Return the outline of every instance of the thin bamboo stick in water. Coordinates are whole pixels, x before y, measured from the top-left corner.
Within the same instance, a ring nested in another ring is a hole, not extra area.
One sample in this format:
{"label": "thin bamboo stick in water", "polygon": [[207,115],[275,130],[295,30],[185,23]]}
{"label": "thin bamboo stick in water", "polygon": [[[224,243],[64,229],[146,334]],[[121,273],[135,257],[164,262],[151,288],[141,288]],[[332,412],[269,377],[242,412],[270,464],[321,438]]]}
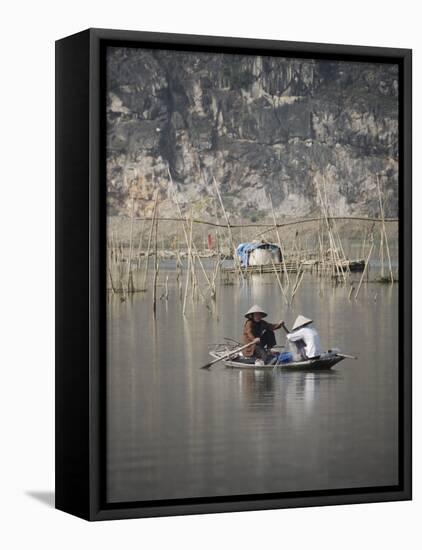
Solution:
{"label": "thin bamboo stick in water", "polygon": [[385,243],[387,254],[388,259],[389,267],[391,282],[394,283],[394,277],[393,273],[391,260],[389,246],[388,241],[385,224],[385,220],[384,211],[380,185],[379,176],[378,173],[376,177],[377,179],[377,185],[379,200],[380,210],[382,222],[382,226],[384,234]]}
{"label": "thin bamboo stick in water", "polygon": [[372,252],[374,246],[374,242],[372,238],[372,241],[367,258],[365,264],[365,266],[360,279],[355,295],[355,299],[357,299],[362,283],[368,268]]}
{"label": "thin bamboo stick in water", "polygon": [[226,221],[232,250],[233,250],[233,255],[234,263],[242,279],[245,279],[237,257],[236,251],[236,247],[234,243],[233,235],[232,230],[229,219],[222,200],[215,177],[213,175],[213,181],[216,192]]}
{"label": "thin bamboo stick in water", "polygon": [[298,281],[293,290],[291,298],[291,304],[293,301],[293,299],[299,288],[304,276],[304,272],[302,271],[301,275]]}
{"label": "thin bamboo stick in water", "polygon": [[284,289],[274,262],[272,258],[271,259],[271,260],[274,272],[276,276],[277,281],[283,296],[286,302],[287,305],[289,302]]}
{"label": "thin bamboo stick in water", "polygon": [[191,274],[191,251],[192,235],[193,221],[191,218],[190,229],[189,239],[188,250],[188,265],[186,275],[185,291],[184,295],[183,308],[183,315],[185,315],[187,298],[189,285],[189,281]]}
{"label": "thin bamboo stick in water", "polygon": [[157,282],[159,269],[158,250],[158,215],[155,219],[155,230],[154,245],[155,265],[153,285],[153,312],[155,316],[156,310],[156,304],[157,286]]}
{"label": "thin bamboo stick in water", "polygon": [[271,194],[270,196],[270,202],[273,220],[277,237],[278,243],[279,246],[282,259],[283,268],[286,278],[288,288],[290,285],[290,281],[288,273],[286,266],[285,258],[284,249],[282,245],[280,236],[279,231],[277,225],[272,199]]}
{"label": "thin bamboo stick in water", "polygon": [[148,241],[147,247],[145,267],[144,270],[144,275],[142,285],[142,290],[146,290],[146,285],[148,273],[149,261],[150,250],[154,228],[158,198],[158,188],[156,192],[153,209],[153,213]]}
{"label": "thin bamboo stick in water", "polygon": [[142,248],[144,231],[146,222],[145,218],[142,223],[139,240],[137,252],[137,262],[138,270],[140,267],[141,254]]}
{"label": "thin bamboo stick in water", "polygon": [[126,290],[128,294],[129,292],[129,284],[131,272],[132,253],[133,243],[133,235],[134,219],[135,201],[135,197],[133,196],[132,198],[131,217],[130,234],[129,245],[128,264],[127,271]]}

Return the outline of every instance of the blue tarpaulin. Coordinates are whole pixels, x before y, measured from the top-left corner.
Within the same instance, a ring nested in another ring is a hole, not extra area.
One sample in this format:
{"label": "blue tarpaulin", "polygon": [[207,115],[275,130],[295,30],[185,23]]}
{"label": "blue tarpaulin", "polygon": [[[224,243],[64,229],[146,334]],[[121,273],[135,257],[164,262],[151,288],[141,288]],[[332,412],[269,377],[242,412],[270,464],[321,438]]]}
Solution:
{"label": "blue tarpaulin", "polygon": [[248,267],[248,262],[249,254],[254,250],[260,248],[278,249],[277,245],[272,245],[268,243],[264,243],[260,242],[256,243],[245,243],[240,243],[236,249],[236,253],[240,260],[241,266]]}

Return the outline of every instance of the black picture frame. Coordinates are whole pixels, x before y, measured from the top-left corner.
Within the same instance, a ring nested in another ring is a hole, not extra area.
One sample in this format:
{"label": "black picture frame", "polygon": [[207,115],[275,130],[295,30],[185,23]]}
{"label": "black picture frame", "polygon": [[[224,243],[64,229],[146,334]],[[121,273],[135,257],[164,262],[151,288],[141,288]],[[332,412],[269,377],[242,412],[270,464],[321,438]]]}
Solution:
{"label": "black picture frame", "polygon": [[[411,430],[411,300],[412,292],[411,263],[412,61],[411,49],[403,49],[294,42],[97,29],[89,29],[56,42],[56,508],[88,520],[99,520],[344,504],[406,500],[412,497]],[[399,484],[395,486],[326,491],[316,491],[123,503],[112,505],[105,501],[105,271],[105,194],[104,177],[105,135],[104,52],[107,45],[134,45],[141,47],[302,57],[397,63],[399,67],[399,236],[400,240],[399,335],[401,361],[399,379]]]}

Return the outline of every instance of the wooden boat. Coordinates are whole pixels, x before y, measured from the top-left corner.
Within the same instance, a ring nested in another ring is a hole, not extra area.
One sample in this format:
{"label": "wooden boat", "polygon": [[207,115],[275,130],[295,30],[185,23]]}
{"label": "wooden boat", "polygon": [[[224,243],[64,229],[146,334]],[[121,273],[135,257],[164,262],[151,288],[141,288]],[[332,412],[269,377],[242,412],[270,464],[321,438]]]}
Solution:
{"label": "wooden boat", "polygon": [[333,271],[339,267],[345,271],[356,272],[360,272],[364,270],[365,266],[365,259],[349,260],[341,260],[340,262],[336,263],[331,260],[327,260],[323,263],[317,259],[310,259],[308,260],[302,260],[300,264],[302,269],[310,271],[317,270]]}
{"label": "wooden boat", "polygon": [[[255,365],[254,361],[239,354],[234,354],[234,356],[222,361],[226,367],[253,370],[257,369],[262,370],[267,370],[276,369],[296,371],[302,370],[307,371],[313,371],[328,370],[345,358],[345,357],[339,354],[339,350],[331,350],[324,353],[315,359],[295,361],[273,365],[269,364],[261,365]],[[228,349],[220,351],[214,350],[210,351],[210,355],[214,358],[217,359],[227,354]]]}

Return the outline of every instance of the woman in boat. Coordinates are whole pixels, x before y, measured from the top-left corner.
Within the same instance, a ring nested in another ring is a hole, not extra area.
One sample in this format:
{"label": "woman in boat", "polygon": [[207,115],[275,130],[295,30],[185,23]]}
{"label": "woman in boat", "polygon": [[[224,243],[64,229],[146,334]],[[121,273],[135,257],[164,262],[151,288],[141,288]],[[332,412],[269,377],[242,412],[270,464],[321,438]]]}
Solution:
{"label": "woman in boat", "polygon": [[316,359],[322,354],[319,335],[315,328],[308,326],[314,321],[300,314],[296,319],[291,332],[287,334],[288,341],[295,343],[299,352],[303,359]]}
{"label": "woman in boat", "polygon": [[283,319],[277,323],[269,323],[263,319],[268,315],[257,305],[253,305],[245,315],[246,319],[243,331],[243,341],[245,344],[252,341],[258,337],[260,338],[260,343],[251,345],[243,350],[243,356],[251,358],[253,357],[261,360],[266,364],[271,357],[270,348],[276,344],[274,331],[280,328],[284,325]]}

